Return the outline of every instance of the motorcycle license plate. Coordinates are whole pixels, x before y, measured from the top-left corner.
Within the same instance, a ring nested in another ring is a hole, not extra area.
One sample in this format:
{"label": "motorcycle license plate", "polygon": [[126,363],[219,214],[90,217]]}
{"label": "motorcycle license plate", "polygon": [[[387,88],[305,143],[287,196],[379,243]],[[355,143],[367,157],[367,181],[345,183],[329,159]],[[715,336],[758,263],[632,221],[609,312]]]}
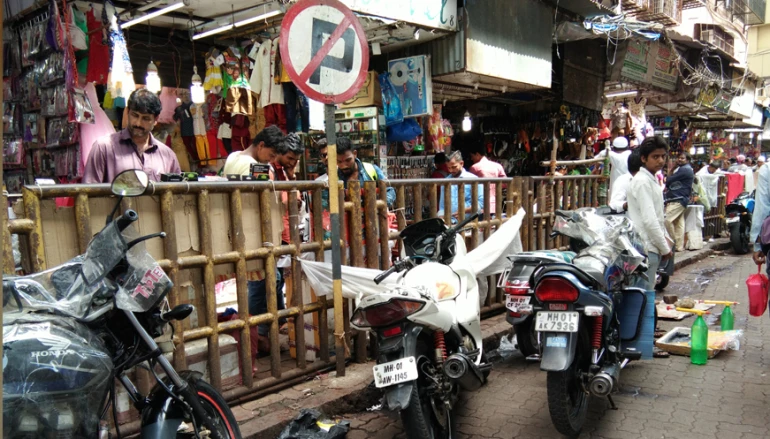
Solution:
{"label": "motorcycle license plate", "polygon": [[520,296],[506,295],[506,308],[511,311],[516,312],[520,310],[524,305],[529,305],[531,298],[530,296]]}
{"label": "motorcycle license plate", "polygon": [[727,218],[726,223],[729,224],[737,222],[741,219],[740,218],[739,216],[735,216],[737,217]]}
{"label": "motorcycle license plate", "polygon": [[536,316],[536,331],[543,332],[578,332],[579,312],[538,312]]}
{"label": "motorcycle license plate", "polygon": [[418,376],[417,366],[415,357],[407,357],[398,360],[373,366],[373,374],[375,381],[376,388],[381,388],[415,380]]}

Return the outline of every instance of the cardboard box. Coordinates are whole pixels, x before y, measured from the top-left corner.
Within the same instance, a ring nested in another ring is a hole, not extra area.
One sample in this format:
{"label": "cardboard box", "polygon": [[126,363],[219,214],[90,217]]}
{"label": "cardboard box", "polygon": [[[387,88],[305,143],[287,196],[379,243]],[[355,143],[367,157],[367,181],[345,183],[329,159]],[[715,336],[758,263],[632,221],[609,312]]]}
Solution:
{"label": "cardboard box", "polygon": [[369,71],[367,75],[364,83],[358,93],[351,99],[339,105],[339,109],[373,106],[382,107],[382,97],[380,85],[375,71]]}

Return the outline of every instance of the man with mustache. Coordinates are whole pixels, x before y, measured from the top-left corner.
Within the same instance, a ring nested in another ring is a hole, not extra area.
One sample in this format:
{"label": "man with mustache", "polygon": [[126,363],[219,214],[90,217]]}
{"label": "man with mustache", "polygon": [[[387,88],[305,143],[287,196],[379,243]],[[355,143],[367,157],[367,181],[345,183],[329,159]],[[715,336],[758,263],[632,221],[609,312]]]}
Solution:
{"label": "man with mustache", "polygon": [[162,173],[181,173],[178,160],[173,150],[152,136],[151,132],[157,122],[161,109],[161,102],[157,95],[145,89],[140,89],[133,92],[129,97],[126,110],[128,114],[128,125],[122,131],[102,137],[94,143],[86,163],[83,179],[83,183],[111,183],[115,176],[126,170],[137,169],[144,170],[152,181],[159,181]]}

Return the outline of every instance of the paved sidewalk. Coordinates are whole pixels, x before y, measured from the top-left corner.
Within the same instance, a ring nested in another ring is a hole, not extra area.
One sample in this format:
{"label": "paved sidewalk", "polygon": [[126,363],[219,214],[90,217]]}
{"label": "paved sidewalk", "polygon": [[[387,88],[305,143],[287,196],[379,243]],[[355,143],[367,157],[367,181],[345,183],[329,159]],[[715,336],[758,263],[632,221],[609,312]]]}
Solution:
{"label": "paved sidewalk", "polygon": [[[767,419],[767,409],[770,404],[770,384],[766,375],[770,362],[770,345],[767,341],[770,333],[770,319],[749,317],[745,279],[757,270],[749,255],[739,256],[728,254],[709,257],[696,264],[681,269],[672,279],[666,293],[705,299],[735,300],[741,302],[736,308],[736,329],[745,329],[744,340],[739,351],[722,352],[705,366],[690,365],[688,357],[673,356],[669,358],[631,363],[621,374],[620,393],[614,397],[620,410],[611,411],[606,400],[592,399],[588,423],[581,438],[671,438],[684,439],[723,438],[749,439],[770,437]],[[549,438],[560,437],[552,425],[546,401],[546,374],[540,371],[538,363],[529,363],[517,353],[495,365],[488,385],[474,393],[465,393],[458,407],[458,430],[461,438]],[[353,428],[348,439],[404,437],[398,416],[387,412],[345,414],[343,418],[351,420]],[[660,321],[664,329],[692,325],[692,317],[680,322]],[[722,312],[719,305],[714,311]]]}

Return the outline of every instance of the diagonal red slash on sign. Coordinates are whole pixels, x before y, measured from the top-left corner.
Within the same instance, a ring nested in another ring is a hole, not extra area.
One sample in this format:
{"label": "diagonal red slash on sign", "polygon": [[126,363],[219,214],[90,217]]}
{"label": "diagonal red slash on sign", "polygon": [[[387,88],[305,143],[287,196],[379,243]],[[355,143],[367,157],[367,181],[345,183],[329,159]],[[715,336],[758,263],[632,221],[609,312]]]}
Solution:
{"label": "diagonal red slash on sign", "polygon": [[339,40],[350,25],[350,19],[346,15],[337,27],[320,49],[313,57],[305,68],[300,74],[298,83],[306,83],[308,79],[328,54],[336,43]]}

